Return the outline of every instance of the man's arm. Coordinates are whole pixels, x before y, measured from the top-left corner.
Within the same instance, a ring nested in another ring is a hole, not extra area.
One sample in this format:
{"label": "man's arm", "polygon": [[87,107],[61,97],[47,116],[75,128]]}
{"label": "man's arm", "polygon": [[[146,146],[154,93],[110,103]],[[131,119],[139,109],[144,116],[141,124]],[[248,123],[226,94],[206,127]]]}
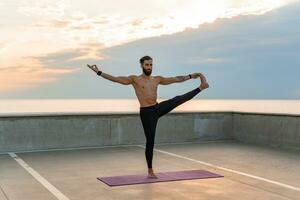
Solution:
{"label": "man's arm", "polygon": [[124,85],[128,85],[133,83],[133,79],[134,75],[124,76],[118,76],[116,77],[103,72],[102,72],[100,76],[108,80],[119,83]]}
{"label": "man's arm", "polygon": [[164,85],[175,83],[182,82],[190,79],[189,75],[187,75],[183,76],[169,77],[158,76],[159,80],[159,84]]}
{"label": "man's arm", "polygon": [[102,71],[98,69],[97,65],[91,65],[87,64],[87,68],[88,67],[94,71],[98,76],[98,72],[101,72],[100,76],[101,76],[106,79],[111,81],[126,85],[132,84],[133,83],[133,79],[135,75],[131,75],[127,77],[128,76],[120,76],[116,77],[103,72]]}

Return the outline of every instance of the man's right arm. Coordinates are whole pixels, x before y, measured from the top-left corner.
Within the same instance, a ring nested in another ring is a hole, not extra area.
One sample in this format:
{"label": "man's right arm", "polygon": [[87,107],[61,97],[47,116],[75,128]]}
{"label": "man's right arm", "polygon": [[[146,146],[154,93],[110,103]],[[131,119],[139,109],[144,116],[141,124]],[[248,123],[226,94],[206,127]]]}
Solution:
{"label": "man's right arm", "polygon": [[[133,83],[133,79],[135,76],[136,75],[124,76],[120,76],[116,77],[103,72],[102,71],[98,69],[97,65],[90,65],[88,64],[86,65],[96,73],[104,78],[111,81],[126,85],[132,84]],[[98,72],[102,72],[100,73],[98,74]]]}
{"label": "man's right arm", "polygon": [[118,83],[125,85],[127,85],[132,84],[134,75],[126,76],[118,76],[116,77],[103,72],[102,72],[100,76],[108,80]]}

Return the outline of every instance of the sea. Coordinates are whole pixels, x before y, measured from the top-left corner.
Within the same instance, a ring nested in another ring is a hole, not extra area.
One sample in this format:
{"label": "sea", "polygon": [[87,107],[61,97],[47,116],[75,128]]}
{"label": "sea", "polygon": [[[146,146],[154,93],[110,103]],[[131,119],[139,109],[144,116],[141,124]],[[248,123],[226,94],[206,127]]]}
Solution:
{"label": "sea", "polygon": [[[6,99],[4,100],[0,100],[0,116],[12,116],[47,115],[56,114],[54,115],[73,114],[121,113],[138,113],[139,111],[140,105],[137,99]],[[248,100],[240,99],[192,99],[176,107],[172,112],[236,112],[259,113],[273,114],[296,115],[300,116],[300,100],[272,100],[254,99]],[[159,103],[168,99],[158,99],[157,102]]]}

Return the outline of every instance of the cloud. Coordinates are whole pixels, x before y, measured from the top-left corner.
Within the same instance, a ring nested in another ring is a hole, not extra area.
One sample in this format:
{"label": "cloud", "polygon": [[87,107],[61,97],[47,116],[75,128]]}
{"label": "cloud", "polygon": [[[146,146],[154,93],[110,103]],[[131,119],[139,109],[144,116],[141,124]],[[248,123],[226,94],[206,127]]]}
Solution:
{"label": "cloud", "polygon": [[[66,35],[78,38],[82,41],[88,37],[97,37],[99,41],[107,47],[123,44],[144,38],[172,34],[183,31],[189,28],[198,28],[201,24],[214,21],[219,18],[231,18],[239,15],[262,14],[279,7],[285,4],[285,1],[279,0],[245,0],[238,3],[235,1],[213,1],[209,3],[203,1],[195,0],[184,3],[177,1],[176,3],[169,1],[164,2],[155,0],[152,6],[158,5],[167,11],[162,15],[138,15],[133,17],[116,13],[107,13],[88,17],[88,13],[80,11],[75,12],[71,10],[72,5],[64,1],[54,0],[56,1],[34,1],[33,5],[29,6],[27,4],[20,7],[19,12],[32,15],[41,16],[43,21],[38,20],[32,26],[40,31],[48,31],[52,29],[57,29],[57,39],[64,39]],[[111,7],[107,2],[102,2],[103,6]],[[130,8],[132,12],[134,12],[134,8]],[[77,41],[71,40],[69,41],[74,43]]]}
{"label": "cloud", "polygon": [[[108,65],[107,69],[113,70],[108,67],[122,65],[133,66],[138,64],[135,59],[140,57],[144,54],[148,54],[154,58],[153,74],[172,76],[190,73],[199,71],[204,73],[207,77],[212,86],[209,93],[209,98],[270,99],[299,99],[299,88],[295,88],[295,85],[299,85],[300,39],[298,35],[299,31],[300,17],[299,12],[300,4],[295,3],[270,12],[264,15],[253,16],[242,16],[230,19],[220,19],[212,23],[203,25],[199,29],[186,31],[168,36],[164,36],[146,39],[133,42],[123,45],[110,48],[102,52],[108,56],[114,58],[113,63],[102,61],[103,65]],[[161,87],[160,92],[166,98],[178,93],[179,86],[170,86],[167,88]],[[123,71],[122,66],[113,71]]]}
{"label": "cloud", "polygon": [[42,85],[46,85],[52,82],[55,82],[59,76],[75,72],[79,70],[75,68],[68,69],[64,68],[51,68],[24,66],[12,66],[3,68],[5,67],[0,68],[0,91],[3,95],[6,93],[13,93],[24,90],[29,90],[37,87],[41,87]]}
{"label": "cloud", "polygon": [[195,65],[196,64],[206,64],[215,63],[215,64],[219,63],[223,63],[223,64],[230,61],[228,58],[214,57],[195,56],[193,57],[189,57],[186,62],[186,63]]}
{"label": "cloud", "polygon": [[95,41],[89,41],[89,42],[81,44],[80,47],[67,49],[63,49],[59,51],[52,53],[47,54],[43,56],[37,56],[33,58],[37,59],[40,63],[41,62],[43,66],[54,66],[67,67],[71,67],[77,62],[75,61],[86,60],[94,60],[101,60],[105,58],[105,56],[100,52],[104,49],[104,45]]}
{"label": "cloud", "polygon": [[7,44],[3,42],[1,43],[0,44],[0,52],[3,47],[4,49]]}
{"label": "cloud", "polygon": [[93,26],[87,25],[79,25],[75,26],[69,28],[71,29],[76,30],[89,30],[93,28]]}
{"label": "cloud", "polygon": [[[219,18],[228,18],[248,14],[261,14],[284,5],[285,1],[279,0],[244,0],[237,3],[233,0],[215,1],[214,0],[209,3],[205,1],[194,0],[183,3],[179,1],[161,1],[157,0],[147,6],[151,11],[151,16],[141,12],[143,14],[130,15],[126,12],[138,12],[133,8],[128,9],[124,8],[120,9],[120,13],[112,12],[107,12],[101,13],[101,9],[108,8],[115,8],[114,3],[102,2],[100,12],[90,17],[88,10],[75,10],[73,6],[79,2],[74,1],[71,5],[70,1],[56,0],[51,0],[40,1],[33,0],[22,2],[17,9],[20,14],[30,16],[33,22],[23,27],[22,34],[18,34],[17,39],[25,40],[31,43],[37,40],[42,39],[50,43],[44,46],[48,48],[47,53],[57,51],[63,46],[66,48],[75,48],[91,39],[96,40],[101,43],[107,48],[117,45],[120,45],[137,40],[152,37],[172,34],[192,28],[197,28],[204,23],[210,23]],[[16,43],[12,48],[20,45]],[[157,10],[155,12],[150,9],[152,8]],[[56,51],[54,44],[60,44],[56,46]],[[57,42],[54,43],[54,37]],[[158,15],[154,12],[161,13]]]}
{"label": "cloud", "polygon": [[[104,48],[103,44],[93,40],[88,41],[90,42],[82,43],[78,48],[70,48],[62,49],[59,51],[42,55],[34,55],[25,57],[20,59],[19,61],[15,60],[16,62],[15,64],[3,61],[6,59],[1,59],[0,76],[0,92],[5,93],[9,93],[18,92],[22,90],[29,90],[36,87],[40,87],[56,81],[63,75],[72,74],[80,70],[81,61],[86,63],[87,60],[96,60],[103,59],[104,55],[101,54],[101,50]],[[5,47],[6,43],[1,43],[0,48]]]}
{"label": "cloud", "polygon": [[41,1],[35,0],[28,0],[26,1],[22,1],[17,10],[17,12],[18,12],[27,16],[37,15],[41,16],[60,17],[64,16],[65,15],[65,11],[68,5],[64,0],[45,0]]}
{"label": "cloud", "polygon": [[[135,44],[143,39],[152,38],[168,46],[172,38],[177,38],[180,33],[184,35],[199,28],[200,37],[192,35],[191,40],[195,40],[199,45],[190,42],[191,48],[204,48],[201,56],[194,54],[187,55],[187,51],[183,49],[177,50],[178,46],[174,46],[166,52],[162,52],[159,48],[164,49],[164,46],[159,46],[157,51],[170,58],[176,54],[179,58],[181,64],[195,64],[199,63],[212,64],[217,64],[234,61],[233,56],[224,53],[223,48],[232,51],[258,46],[271,45],[275,43],[284,43],[283,39],[273,38],[265,38],[264,42],[256,43],[254,37],[246,35],[239,35],[240,39],[232,36],[238,34],[227,29],[231,29],[237,31],[236,27],[213,23],[218,18],[229,18],[244,15],[250,15],[262,14],[284,5],[285,1],[267,0],[260,1],[256,0],[232,1],[202,1],[198,0],[184,1],[165,1],[155,0],[154,3],[145,2],[151,15],[133,7],[127,8],[120,6],[121,13],[110,11],[117,8],[114,2],[102,1],[101,5],[102,13],[90,5],[84,10],[79,7],[75,8],[72,6],[80,1],[74,1],[71,5],[70,1],[54,0],[36,1],[22,1],[18,9],[19,16],[11,14],[7,16],[13,18],[12,23],[19,27],[3,30],[4,36],[9,37],[15,34],[13,41],[1,48],[0,53],[0,67],[12,66],[12,69],[24,69],[27,65],[30,70],[44,70],[48,69],[57,70],[56,75],[61,76],[60,72],[71,73],[76,72],[72,67],[80,65],[87,60],[101,60],[105,63],[110,56],[110,61],[117,63],[122,59],[128,59],[121,56],[115,57],[105,53],[111,51],[116,47],[125,48]],[[202,34],[201,30],[209,31],[207,27],[217,30],[216,34],[210,31],[211,35]],[[30,58],[37,62],[36,68],[32,68],[30,62],[25,62],[26,58]],[[185,37],[179,38],[178,41],[173,41],[173,45],[183,41],[190,40]],[[235,43],[222,41],[222,37],[228,38]],[[38,87],[40,79],[32,77]],[[29,74],[25,74],[22,81],[26,82]],[[90,10],[96,10],[94,14],[90,15]],[[148,51],[150,45],[148,45],[144,51]],[[43,73],[34,73],[43,77]],[[219,26],[226,30],[220,31]],[[8,25],[9,20],[3,21]],[[160,37],[166,41],[159,41]],[[4,71],[8,76],[9,71]],[[173,34],[175,37],[167,37]],[[125,53],[133,53],[129,50]],[[139,55],[142,51],[133,55]],[[247,25],[242,28],[248,29]],[[251,25],[252,29],[257,27]]]}
{"label": "cloud", "polygon": [[52,20],[50,20],[45,22],[33,23],[32,26],[34,28],[43,28],[43,27],[47,28],[51,27],[52,28],[66,28],[69,24],[70,26],[71,22],[70,20],[54,19]]}

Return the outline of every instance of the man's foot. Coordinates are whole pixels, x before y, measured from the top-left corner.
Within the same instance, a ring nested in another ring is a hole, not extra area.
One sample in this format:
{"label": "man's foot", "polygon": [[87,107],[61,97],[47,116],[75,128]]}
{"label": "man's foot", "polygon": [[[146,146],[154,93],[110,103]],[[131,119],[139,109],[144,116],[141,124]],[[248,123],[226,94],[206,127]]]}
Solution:
{"label": "man's foot", "polygon": [[148,178],[158,178],[154,173],[152,168],[148,168]]}
{"label": "man's foot", "polygon": [[200,87],[199,85],[200,90],[203,90],[209,87],[209,84],[208,84],[206,79],[204,75],[200,73],[199,77],[200,79],[200,83],[201,81]]}
{"label": "man's foot", "polygon": [[204,75],[202,74],[200,74],[200,77],[199,75],[201,83],[199,87],[201,91],[202,90],[203,90],[209,87],[209,86]]}
{"label": "man's foot", "polygon": [[204,83],[201,83],[199,87],[201,91],[209,87],[209,84],[206,82],[202,82]]}

